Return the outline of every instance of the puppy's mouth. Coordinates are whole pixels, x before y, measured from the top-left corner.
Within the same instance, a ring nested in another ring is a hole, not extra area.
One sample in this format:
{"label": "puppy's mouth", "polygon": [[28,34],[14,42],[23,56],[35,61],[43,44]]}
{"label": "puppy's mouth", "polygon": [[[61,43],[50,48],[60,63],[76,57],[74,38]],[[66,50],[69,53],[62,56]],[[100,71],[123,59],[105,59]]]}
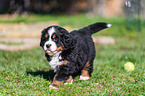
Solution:
{"label": "puppy's mouth", "polygon": [[45,53],[49,54],[50,55],[54,55],[59,52],[62,52],[64,49],[65,48],[60,46],[55,49],[57,50],[54,50],[54,51],[49,48],[45,49],[44,48]]}
{"label": "puppy's mouth", "polygon": [[55,51],[45,50],[46,53],[50,55],[54,55],[59,51]]}

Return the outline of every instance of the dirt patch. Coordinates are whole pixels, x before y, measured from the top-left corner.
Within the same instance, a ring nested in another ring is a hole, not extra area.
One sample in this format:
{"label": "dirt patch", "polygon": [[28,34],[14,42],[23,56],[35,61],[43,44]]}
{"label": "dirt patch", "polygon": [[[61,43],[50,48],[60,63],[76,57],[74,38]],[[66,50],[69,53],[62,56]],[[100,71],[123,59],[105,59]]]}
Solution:
{"label": "dirt patch", "polygon": [[115,43],[115,39],[112,37],[107,37],[104,36],[100,37],[94,37],[93,39],[94,43],[103,44],[105,45],[108,44],[114,45]]}
{"label": "dirt patch", "polygon": [[12,51],[25,50],[31,49],[36,47],[39,46],[39,41],[40,43],[39,39],[35,38],[0,38],[0,42],[11,43],[23,43],[19,45],[14,45],[0,44],[0,50],[8,51]]}

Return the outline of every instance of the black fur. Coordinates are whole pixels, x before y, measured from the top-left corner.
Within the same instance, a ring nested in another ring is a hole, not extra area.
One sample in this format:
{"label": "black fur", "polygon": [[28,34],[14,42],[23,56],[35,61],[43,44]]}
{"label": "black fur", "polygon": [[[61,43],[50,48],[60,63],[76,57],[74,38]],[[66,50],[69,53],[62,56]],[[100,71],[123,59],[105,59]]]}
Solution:
{"label": "black fur", "polygon": [[[57,32],[56,32],[59,37],[59,43],[56,44],[59,46],[64,45],[64,49],[61,53],[62,60],[66,60],[69,62],[65,65],[62,65],[57,68],[56,73],[57,74],[55,79],[59,81],[63,81],[67,80],[69,76],[73,74],[82,70],[88,61],[89,61],[89,73],[90,77],[92,72],[93,72],[93,61],[95,57],[96,53],[94,43],[91,36],[92,34],[108,27],[107,24],[108,23],[104,23],[100,22],[101,23],[96,23],[83,28],[79,30],[75,30],[69,33],[68,31],[63,28],[62,28],[58,26],[54,26],[48,27],[48,28],[43,30],[42,33],[40,45],[42,48],[44,44],[47,40],[45,40],[44,36],[45,30],[46,32],[49,28],[54,27],[55,28]],[[45,54],[48,61],[52,60],[51,59],[51,55],[50,57],[47,53]]]}

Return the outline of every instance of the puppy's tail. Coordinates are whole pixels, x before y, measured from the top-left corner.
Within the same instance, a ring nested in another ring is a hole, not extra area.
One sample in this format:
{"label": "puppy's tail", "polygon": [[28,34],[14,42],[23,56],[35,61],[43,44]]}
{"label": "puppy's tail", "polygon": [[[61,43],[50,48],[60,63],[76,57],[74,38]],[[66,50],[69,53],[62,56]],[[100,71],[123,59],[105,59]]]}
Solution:
{"label": "puppy's tail", "polygon": [[95,23],[81,29],[79,30],[87,31],[91,33],[91,36],[94,32],[95,33],[101,30],[106,28],[111,27],[111,24],[108,24],[104,22],[97,22],[99,23]]}

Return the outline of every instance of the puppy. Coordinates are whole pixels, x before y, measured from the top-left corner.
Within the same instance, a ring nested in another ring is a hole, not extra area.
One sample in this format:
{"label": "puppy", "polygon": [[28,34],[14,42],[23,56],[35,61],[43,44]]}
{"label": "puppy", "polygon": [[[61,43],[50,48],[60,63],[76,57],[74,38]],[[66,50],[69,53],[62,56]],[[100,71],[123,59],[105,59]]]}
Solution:
{"label": "puppy", "polygon": [[94,43],[91,37],[92,34],[106,28],[111,27],[111,24],[108,24],[103,22],[99,22],[99,23],[92,24],[88,26],[78,30],[75,30],[69,33],[68,31],[61,27],[57,26],[51,26],[43,30],[42,33],[41,37],[40,46],[44,49],[45,53],[45,55],[49,63],[49,64],[56,74],[54,77],[52,84],[49,87],[56,89],[61,85],[64,84],[72,84],[73,81],[72,74],[76,73],[81,71],[80,80],[87,80],[90,78],[91,74],[93,71],[93,62],[96,54],[95,49]]}

